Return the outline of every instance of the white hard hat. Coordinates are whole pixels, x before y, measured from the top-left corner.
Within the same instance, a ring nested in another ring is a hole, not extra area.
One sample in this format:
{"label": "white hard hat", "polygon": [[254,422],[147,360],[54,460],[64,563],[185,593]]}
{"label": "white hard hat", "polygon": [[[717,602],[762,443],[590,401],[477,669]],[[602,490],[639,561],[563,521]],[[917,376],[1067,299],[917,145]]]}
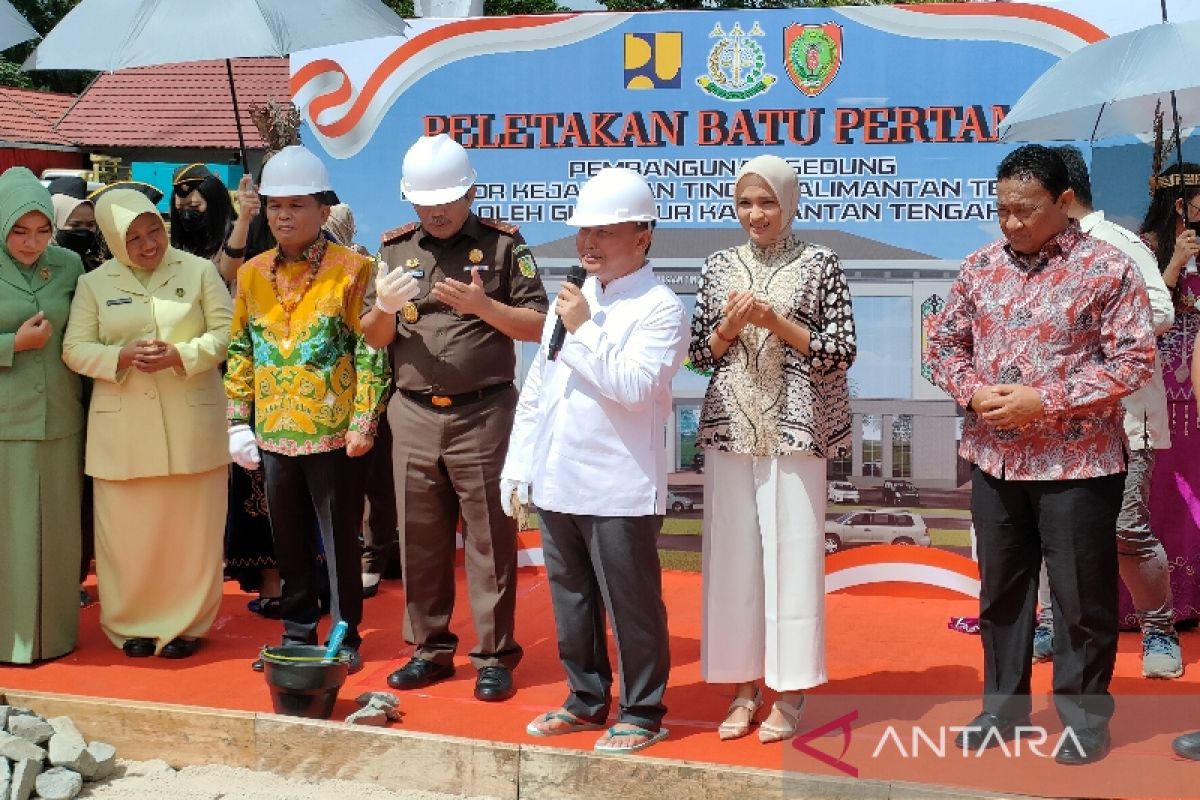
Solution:
{"label": "white hard hat", "polygon": [[431,206],[453,202],[463,197],[475,182],[477,174],[471,166],[467,152],[458,142],[444,133],[433,136],[422,136],[407,152],[403,161],[401,188],[404,198],[416,205]]}
{"label": "white hard hat", "polygon": [[274,155],[263,167],[259,192],[262,196],[275,197],[299,196],[329,192],[331,187],[326,167],[317,156],[301,145],[292,145],[284,148]]}
{"label": "white hard hat", "polygon": [[568,225],[583,227],[597,226],[627,222],[654,222],[658,216],[653,194],[644,177],[635,171],[624,168],[604,168],[584,184],[579,193],[573,213],[567,221]]}

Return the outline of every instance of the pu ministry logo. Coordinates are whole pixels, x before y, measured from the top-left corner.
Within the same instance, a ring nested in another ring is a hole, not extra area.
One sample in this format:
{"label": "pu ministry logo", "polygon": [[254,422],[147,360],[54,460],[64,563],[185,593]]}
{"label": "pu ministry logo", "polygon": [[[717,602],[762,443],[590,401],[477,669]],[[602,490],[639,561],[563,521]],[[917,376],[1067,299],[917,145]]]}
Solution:
{"label": "pu ministry logo", "polygon": [[777,81],[777,77],[766,72],[766,57],[763,48],[755,39],[766,36],[756,20],[748,33],[743,30],[739,22],[727,33],[718,22],[709,36],[718,40],[709,51],[707,62],[707,74],[697,77],[696,82],[706,93],[725,101],[741,101],[764,93]]}
{"label": "pu ministry logo", "polygon": [[624,37],[624,70],[625,88],[631,90],[678,88],[682,86],[682,32],[654,32],[650,33],[626,33]]}
{"label": "pu ministry logo", "polygon": [[842,59],[842,29],[840,25],[831,22],[820,25],[791,24],[784,29],[784,55],[785,67],[789,77],[799,90],[808,97],[815,97],[831,84],[839,69]]}

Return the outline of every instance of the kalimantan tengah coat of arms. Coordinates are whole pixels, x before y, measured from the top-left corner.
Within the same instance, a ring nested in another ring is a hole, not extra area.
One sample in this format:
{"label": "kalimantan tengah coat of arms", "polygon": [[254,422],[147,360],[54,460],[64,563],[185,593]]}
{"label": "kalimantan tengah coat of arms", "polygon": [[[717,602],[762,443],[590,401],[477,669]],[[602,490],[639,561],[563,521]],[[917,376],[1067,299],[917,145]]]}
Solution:
{"label": "kalimantan tengah coat of arms", "polygon": [[784,60],[787,73],[799,90],[809,97],[817,96],[832,82],[838,71],[842,60],[842,26],[832,22],[821,25],[791,24],[784,29]]}

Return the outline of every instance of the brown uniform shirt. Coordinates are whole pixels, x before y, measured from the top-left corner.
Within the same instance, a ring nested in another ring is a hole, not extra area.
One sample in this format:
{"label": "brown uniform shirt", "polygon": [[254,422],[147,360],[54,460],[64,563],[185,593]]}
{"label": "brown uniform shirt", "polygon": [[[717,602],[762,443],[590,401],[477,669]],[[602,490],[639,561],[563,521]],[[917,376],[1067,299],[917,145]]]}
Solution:
{"label": "brown uniform shirt", "polygon": [[381,256],[392,267],[415,271],[421,291],[414,300],[419,317],[413,324],[397,314],[397,336],[390,347],[396,389],[449,396],[515,380],[515,352],[513,340],[473,315],[463,316],[431,296],[432,285],[448,277],[470,284],[472,267],[478,267],[488,297],[512,307],[547,311],[548,300],[532,254],[515,226],[498,220],[481,218],[472,213],[459,233],[444,242],[425,233],[416,222],[383,234]]}

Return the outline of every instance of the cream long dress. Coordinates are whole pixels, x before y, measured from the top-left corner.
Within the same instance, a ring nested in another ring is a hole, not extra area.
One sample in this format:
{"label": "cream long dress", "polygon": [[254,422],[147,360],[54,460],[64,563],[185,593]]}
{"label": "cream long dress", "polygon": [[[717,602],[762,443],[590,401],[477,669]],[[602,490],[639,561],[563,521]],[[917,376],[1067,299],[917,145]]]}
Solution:
{"label": "cream long dress", "polygon": [[[115,256],[80,280],[64,342],[64,359],[71,368],[96,380],[88,414],[86,472],[95,479],[96,556],[103,630],[117,647],[135,636],[156,640],[158,651],[175,637],[202,637],[212,625],[221,599],[223,535],[227,504],[228,451],[224,417],[224,394],[218,369],[228,346],[232,308],[229,294],[212,263],[170,247],[154,271],[132,269],[122,246],[126,227],[141,213],[150,213],[135,192],[112,192],[116,200],[97,203],[97,219]],[[175,344],[184,367],[147,373],[131,368],[117,372],[117,356],[126,342],[151,337]]]}

